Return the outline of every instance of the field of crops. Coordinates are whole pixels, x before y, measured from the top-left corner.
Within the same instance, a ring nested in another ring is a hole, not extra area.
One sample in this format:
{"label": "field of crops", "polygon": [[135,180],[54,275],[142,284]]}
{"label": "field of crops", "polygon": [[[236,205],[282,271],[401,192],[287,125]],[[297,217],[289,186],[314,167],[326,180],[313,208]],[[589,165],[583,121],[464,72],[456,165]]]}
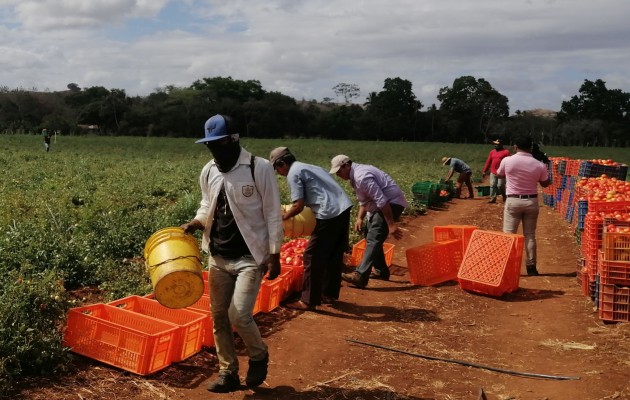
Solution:
{"label": "field of crops", "polygon": [[[82,300],[69,295],[68,291],[90,285],[97,286],[111,299],[133,294],[143,294],[151,290],[141,255],[145,241],[152,233],[164,227],[179,225],[194,216],[199,200],[198,176],[202,167],[211,157],[206,148],[189,139],[99,137],[56,137],[47,154],[40,136],[2,136],[0,140],[0,162],[4,167],[0,185],[0,327],[0,389],[6,388],[14,377],[24,373],[34,374],[54,372],[66,366],[66,352],[61,345],[58,330],[68,308],[78,305]],[[282,145],[290,147],[300,161],[320,165],[328,170],[332,156],[343,153],[360,163],[372,164],[388,172],[411,198],[411,186],[418,181],[437,181],[448,172],[439,160],[444,156],[453,156],[465,160],[479,177],[491,146],[435,143],[365,142],[319,140],[255,140],[244,138],[241,144],[250,151],[266,158],[272,148]],[[620,162],[630,163],[630,153],[625,149],[579,148],[549,148],[544,149],[549,155],[589,159],[611,159]],[[284,204],[289,202],[285,178],[278,177]],[[347,182],[339,182],[350,192]]]}

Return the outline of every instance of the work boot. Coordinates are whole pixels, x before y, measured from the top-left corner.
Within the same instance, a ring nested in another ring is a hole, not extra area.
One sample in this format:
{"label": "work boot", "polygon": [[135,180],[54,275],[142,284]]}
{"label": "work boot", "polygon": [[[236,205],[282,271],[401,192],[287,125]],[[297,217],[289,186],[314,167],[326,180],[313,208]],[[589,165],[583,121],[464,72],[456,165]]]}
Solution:
{"label": "work boot", "polygon": [[489,204],[493,204],[496,203],[496,198],[497,197],[493,198],[489,201],[488,202]]}
{"label": "work boot", "polygon": [[536,265],[531,265],[533,266],[526,266],[527,274],[529,276],[538,276],[539,274],[537,270]]}
{"label": "work boot", "polygon": [[250,359],[249,362],[249,367],[246,378],[246,383],[247,387],[251,388],[260,386],[266,379],[268,370],[269,355],[268,352],[262,360],[255,361]]}
{"label": "work boot", "polygon": [[348,273],[342,273],[341,278],[345,281],[354,285],[359,288],[363,288],[365,287],[367,283],[364,283],[359,273],[355,271],[356,272]]}
{"label": "work boot", "polygon": [[211,392],[218,393],[228,393],[237,390],[240,386],[240,380],[237,374],[234,374],[227,371],[223,371],[225,372],[220,372],[218,378],[214,381],[209,384],[207,390]]}

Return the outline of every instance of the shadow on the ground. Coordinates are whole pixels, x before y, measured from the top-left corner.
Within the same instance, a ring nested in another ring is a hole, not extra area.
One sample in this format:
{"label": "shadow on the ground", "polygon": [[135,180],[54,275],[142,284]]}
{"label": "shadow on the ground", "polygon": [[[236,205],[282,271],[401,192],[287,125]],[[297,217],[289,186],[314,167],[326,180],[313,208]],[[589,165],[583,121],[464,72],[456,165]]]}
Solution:
{"label": "shadow on the ground", "polygon": [[531,289],[525,288],[519,288],[518,290],[512,293],[506,294],[498,299],[509,302],[516,302],[535,301],[539,300],[552,298],[561,296],[565,294],[565,291],[557,290]]}
{"label": "shadow on the ground", "polygon": [[387,306],[380,306],[360,305],[341,301],[337,301],[331,306],[317,310],[317,313],[338,318],[368,321],[375,322],[391,322],[393,321],[405,323],[421,322],[438,322],[440,319],[435,311],[418,308],[403,309]]}
{"label": "shadow on the ground", "polygon": [[432,400],[433,398],[410,396],[399,394],[385,388],[374,388],[358,389],[338,388],[327,386],[320,386],[302,391],[296,391],[292,386],[280,386],[273,388],[256,388],[253,393],[244,395],[243,399],[283,399],[318,400],[322,399],[333,400],[360,399],[391,400]]}

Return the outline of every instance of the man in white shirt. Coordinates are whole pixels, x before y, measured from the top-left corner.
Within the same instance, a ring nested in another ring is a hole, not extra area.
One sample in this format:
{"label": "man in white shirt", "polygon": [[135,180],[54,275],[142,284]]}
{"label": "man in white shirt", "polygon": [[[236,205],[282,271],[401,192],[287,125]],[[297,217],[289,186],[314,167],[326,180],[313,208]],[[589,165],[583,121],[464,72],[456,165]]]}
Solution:
{"label": "man in white shirt", "polygon": [[249,367],[246,379],[247,387],[258,387],[266,378],[269,358],[268,349],[253,318],[253,310],[263,276],[269,271],[268,280],[276,279],[280,271],[279,254],[283,239],[280,197],[274,170],[268,161],[252,155],[240,146],[238,134],[230,118],[222,115],[215,115],[205,122],[205,137],[195,142],[207,145],[214,158],[203,167],[200,177],[202,199],[194,219],[181,226],[188,233],[203,229],[202,249],[209,253],[209,285],[214,336],[219,366],[219,378],[209,384],[208,391],[222,393],[235,391],[240,387],[239,366],[232,333],[232,326],[244,342],[249,356]]}

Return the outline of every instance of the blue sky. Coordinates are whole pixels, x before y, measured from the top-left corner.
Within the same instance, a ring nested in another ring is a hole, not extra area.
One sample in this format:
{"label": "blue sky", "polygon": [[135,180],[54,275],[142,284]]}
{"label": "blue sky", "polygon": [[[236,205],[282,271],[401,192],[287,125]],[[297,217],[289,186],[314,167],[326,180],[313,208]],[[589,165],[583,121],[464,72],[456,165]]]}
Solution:
{"label": "blue sky", "polygon": [[398,77],[412,81],[414,93],[426,108],[435,103],[440,87],[451,86],[455,78],[466,75],[486,79],[497,90],[508,97],[511,112],[539,108],[559,110],[562,102],[577,94],[584,80],[604,79],[608,88],[630,92],[630,1],[624,0],[421,0],[229,0],[0,0],[0,87],[63,91],[69,83],[77,83],[80,87],[101,86],[126,90],[128,95],[146,95],[167,85],[188,86],[198,79],[218,76],[259,80],[265,90],[281,92],[298,100],[335,98],[332,87],[341,82],[357,84],[362,92],[356,102],[362,103],[371,91],[381,91],[385,79]]}

